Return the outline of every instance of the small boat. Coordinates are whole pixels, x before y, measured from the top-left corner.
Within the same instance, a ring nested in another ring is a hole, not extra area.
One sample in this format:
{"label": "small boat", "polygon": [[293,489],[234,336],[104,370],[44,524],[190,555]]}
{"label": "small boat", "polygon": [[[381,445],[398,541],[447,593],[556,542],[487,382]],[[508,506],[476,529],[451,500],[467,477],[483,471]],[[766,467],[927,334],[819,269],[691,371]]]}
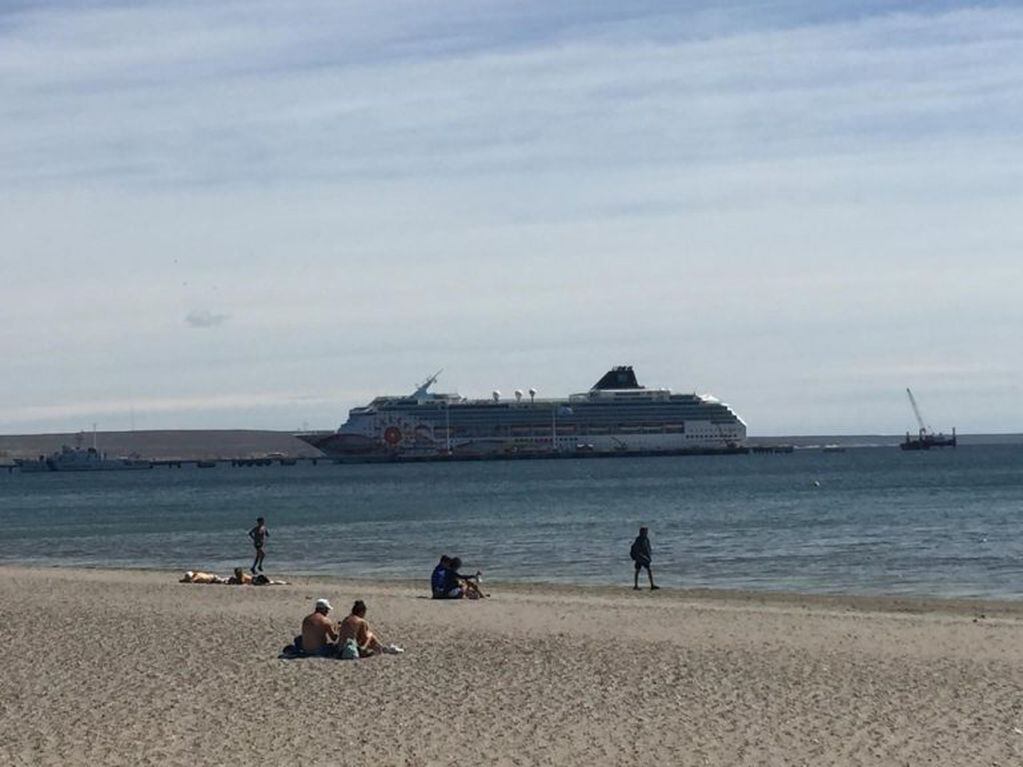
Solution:
{"label": "small boat", "polygon": [[104,453],[99,452],[95,447],[84,448],[65,446],[61,450],[52,454],[47,461],[53,471],[101,471],[151,469],[153,466],[152,462],[135,455],[131,456],[111,458]]}
{"label": "small boat", "polygon": [[900,445],[902,450],[928,450],[932,448],[950,447],[955,448],[957,445],[957,437],[954,427],[950,436],[942,433],[931,433],[922,429],[916,437],[912,437],[907,431],[905,439]]}
{"label": "small boat", "polygon": [[919,427],[917,437],[912,437],[907,431],[905,440],[900,444],[901,450],[908,451],[928,450],[934,448],[950,447],[955,448],[957,444],[956,430],[953,426],[951,437],[941,433],[935,433],[926,426],[911,390],[907,387],[906,391]]}
{"label": "small boat", "polygon": [[37,459],[22,460],[18,461],[19,470],[23,473],[50,471],[102,471],[152,469],[152,462],[135,455],[124,457],[109,458],[94,447],[83,448],[64,445],[61,449],[47,456],[41,456]]}

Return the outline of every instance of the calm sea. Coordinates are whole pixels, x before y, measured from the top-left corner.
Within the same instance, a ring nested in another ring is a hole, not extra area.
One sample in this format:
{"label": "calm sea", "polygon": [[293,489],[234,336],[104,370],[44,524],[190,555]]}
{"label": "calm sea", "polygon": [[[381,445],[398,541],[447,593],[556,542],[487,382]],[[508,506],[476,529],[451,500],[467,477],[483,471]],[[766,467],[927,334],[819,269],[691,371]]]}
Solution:
{"label": "calm sea", "polygon": [[461,555],[467,571],[481,569],[492,579],[612,584],[632,581],[628,548],[639,524],[650,526],[655,573],[663,585],[818,592],[1023,598],[1023,445],[997,445],[908,454],[891,447],[859,448],[836,454],[807,449],[788,455],[638,458],[413,465],[312,465],[97,473],[0,474],[0,561],[8,563],[227,570],[252,561],[246,532],[258,515],[266,516],[271,533],[266,562],[270,575],[317,574],[363,577],[427,578],[440,552]]}

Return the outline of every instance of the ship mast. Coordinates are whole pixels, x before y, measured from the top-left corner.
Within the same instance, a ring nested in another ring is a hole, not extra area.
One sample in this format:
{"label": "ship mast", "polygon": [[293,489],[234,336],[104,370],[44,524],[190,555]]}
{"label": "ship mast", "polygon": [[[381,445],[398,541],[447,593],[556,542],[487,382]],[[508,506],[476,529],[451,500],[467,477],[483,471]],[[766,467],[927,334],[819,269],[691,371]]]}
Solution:
{"label": "ship mast", "polygon": [[429,387],[436,382],[443,370],[442,368],[434,374],[426,379],[423,383],[418,386],[412,396],[421,399],[427,396]]}

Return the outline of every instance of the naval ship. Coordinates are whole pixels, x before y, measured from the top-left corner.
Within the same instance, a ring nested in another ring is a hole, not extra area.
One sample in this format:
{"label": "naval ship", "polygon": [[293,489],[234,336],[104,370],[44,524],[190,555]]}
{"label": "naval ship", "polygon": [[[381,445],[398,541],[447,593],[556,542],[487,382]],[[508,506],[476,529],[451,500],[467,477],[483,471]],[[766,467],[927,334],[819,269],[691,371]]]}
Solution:
{"label": "naval ship", "polygon": [[631,366],[617,366],[608,371],[589,391],[555,399],[538,398],[536,389],[516,390],[510,399],[495,390],[489,399],[469,399],[454,393],[431,393],[441,371],[428,378],[409,395],[377,397],[367,405],[350,409],[348,420],[335,432],[300,433],[296,436],[334,458],[344,462],[458,460],[695,454],[745,453],[746,425],[729,406],[708,395],[673,393],[670,389],[642,387]]}

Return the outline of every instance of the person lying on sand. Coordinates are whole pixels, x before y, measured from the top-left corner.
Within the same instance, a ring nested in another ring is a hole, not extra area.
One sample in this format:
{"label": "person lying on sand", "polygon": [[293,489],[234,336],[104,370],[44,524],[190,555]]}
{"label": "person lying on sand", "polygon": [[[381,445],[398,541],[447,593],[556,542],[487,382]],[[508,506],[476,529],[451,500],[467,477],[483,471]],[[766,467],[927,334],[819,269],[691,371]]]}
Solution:
{"label": "person lying on sand", "polygon": [[274,585],[289,585],[287,581],[273,579],[261,573],[259,573],[251,578],[251,585],[257,586]]}
{"label": "person lying on sand", "polygon": [[383,645],[371,631],[365,617],[367,608],[363,600],[358,600],[354,603],[351,613],[338,625],[338,644],[340,648],[340,657],[344,659],[352,659],[360,657],[367,657],[381,653],[397,654],[405,651],[396,645]]}
{"label": "person lying on sand", "polygon": [[186,571],[179,582],[184,583],[209,584],[223,584],[228,583],[228,579],[222,577],[214,574],[200,571]]}
{"label": "person lying on sand", "polygon": [[301,649],[304,654],[311,655],[333,656],[337,650],[337,645],[331,643],[338,639],[338,632],[333,622],[326,617],[332,608],[328,600],[321,598],[316,601],[313,613],[303,619],[301,627]]}
{"label": "person lying on sand", "polygon": [[252,576],[244,572],[243,568],[239,567],[236,567],[233,572],[233,576],[228,579],[228,583],[234,585],[244,585],[251,584],[253,580]]}

